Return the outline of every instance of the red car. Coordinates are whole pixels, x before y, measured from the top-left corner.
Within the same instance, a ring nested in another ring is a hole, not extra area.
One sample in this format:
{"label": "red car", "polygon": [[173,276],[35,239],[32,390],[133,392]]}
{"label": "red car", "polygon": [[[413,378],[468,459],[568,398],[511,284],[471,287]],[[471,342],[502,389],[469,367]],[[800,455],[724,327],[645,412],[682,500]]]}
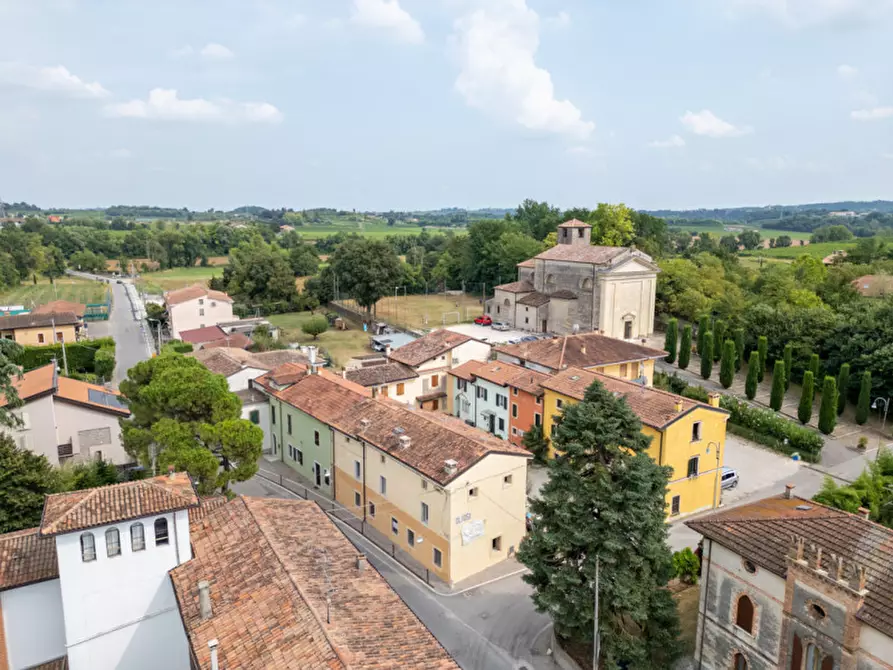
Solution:
{"label": "red car", "polygon": [[474,320],[474,324],[485,326],[492,326],[492,318],[488,315],[481,315]]}

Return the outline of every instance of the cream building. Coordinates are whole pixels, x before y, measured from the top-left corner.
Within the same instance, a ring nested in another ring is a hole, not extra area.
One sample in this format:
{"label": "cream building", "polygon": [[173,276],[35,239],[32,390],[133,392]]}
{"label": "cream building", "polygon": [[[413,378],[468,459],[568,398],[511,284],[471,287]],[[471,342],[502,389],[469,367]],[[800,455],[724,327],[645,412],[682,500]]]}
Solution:
{"label": "cream building", "polygon": [[181,289],[167,292],[164,296],[164,301],[168,312],[171,334],[174,339],[179,339],[181,332],[214,326],[220,323],[233,323],[233,300],[224,292],[209,289],[204,286],[197,284]]}
{"label": "cream building", "polygon": [[565,334],[580,331],[598,331],[608,336],[627,340],[646,337],[654,331],[655,296],[658,267],[648,255],[631,248],[596,246],[591,245],[591,226],[577,220],[572,220],[558,226],[558,245],[518,265],[518,281],[495,287],[495,297],[487,302],[487,313],[496,321],[504,321],[521,330]]}

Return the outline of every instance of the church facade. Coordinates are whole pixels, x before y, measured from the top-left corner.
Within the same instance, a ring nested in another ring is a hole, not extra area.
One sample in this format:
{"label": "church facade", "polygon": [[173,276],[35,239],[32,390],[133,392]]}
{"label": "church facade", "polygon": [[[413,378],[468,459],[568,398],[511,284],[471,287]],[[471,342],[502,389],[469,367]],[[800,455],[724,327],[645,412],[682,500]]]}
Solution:
{"label": "church facade", "polygon": [[487,304],[487,312],[494,321],[503,321],[517,329],[538,333],[567,334],[578,332],[596,331],[613,338],[631,340],[649,336],[654,330],[655,297],[658,268],[650,256],[633,248],[596,246],[591,245],[591,226],[577,220],[571,220],[558,226],[558,244],[533,258],[518,264],[518,281],[495,287],[495,295]]}

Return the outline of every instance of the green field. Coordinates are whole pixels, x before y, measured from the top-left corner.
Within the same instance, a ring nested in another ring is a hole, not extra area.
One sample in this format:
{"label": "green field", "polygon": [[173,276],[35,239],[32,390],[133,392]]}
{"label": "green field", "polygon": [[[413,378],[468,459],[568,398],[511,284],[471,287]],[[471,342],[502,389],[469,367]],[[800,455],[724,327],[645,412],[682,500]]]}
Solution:
{"label": "green field", "polygon": [[30,282],[22,284],[16,288],[0,292],[0,305],[24,305],[27,309],[56,300],[67,300],[83,304],[104,302],[109,286],[103,282],[65,277],[57,280],[55,287],[47,280],[40,280],[36,285]]}
{"label": "green field", "polygon": [[314,315],[309,312],[276,314],[267,318],[274,325],[283,329],[282,337],[289,342],[307,345],[312,344],[325,350],[331,358],[332,367],[337,368],[343,367],[349,359],[356,355],[373,353],[369,346],[369,334],[353,323],[349,323],[350,330],[340,331],[331,329],[320,335],[316,341],[310,336],[301,331],[301,325]]}
{"label": "green field", "polygon": [[205,284],[213,277],[222,275],[223,267],[196,267],[194,268],[177,268],[155,272],[144,273],[137,281],[137,285],[140,291],[152,294],[160,294],[166,291],[182,288],[197,283]]}
{"label": "green field", "polygon": [[[376,308],[376,318],[394,325],[418,329],[435,328],[460,322],[470,322],[483,313],[483,308],[480,301],[481,296],[468,294],[455,296],[449,295],[432,294],[428,295],[407,295],[387,296],[378,301]],[[352,300],[340,301],[350,309],[361,311]]]}
{"label": "green field", "polygon": [[855,240],[846,242],[830,242],[814,244],[803,246],[794,246],[783,248],[766,249],[751,251],[745,251],[739,252],[743,256],[762,256],[765,258],[788,259],[795,259],[804,254],[821,259],[832,254],[834,251],[854,248],[856,244]]}
{"label": "green field", "polygon": [[[346,234],[357,233],[365,237],[376,239],[383,239],[390,235],[419,235],[423,230],[422,226],[401,225],[389,226],[385,223],[375,222],[366,222],[361,225],[353,222],[345,223],[297,226],[295,230],[301,237],[307,240],[315,240],[327,237],[342,232]],[[451,230],[447,228],[439,229],[428,228],[429,232],[437,232]]]}
{"label": "green field", "polygon": [[811,233],[807,232],[788,231],[775,229],[761,228],[736,224],[726,224],[717,223],[709,225],[674,224],[669,227],[672,232],[680,231],[689,232],[708,232],[712,235],[721,236],[729,234],[738,234],[737,231],[732,231],[725,229],[729,227],[744,230],[755,230],[760,233],[762,238],[767,239],[778,237],[785,234],[795,241],[800,239],[809,240]]}

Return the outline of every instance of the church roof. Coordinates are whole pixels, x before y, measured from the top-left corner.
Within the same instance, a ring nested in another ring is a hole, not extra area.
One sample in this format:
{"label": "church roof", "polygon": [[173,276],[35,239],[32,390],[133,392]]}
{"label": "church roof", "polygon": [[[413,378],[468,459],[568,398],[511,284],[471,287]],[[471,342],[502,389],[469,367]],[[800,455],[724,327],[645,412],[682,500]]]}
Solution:
{"label": "church roof", "polygon": [[572,219],[559,225],[558,228],[591,228],[591,225],[581,221],[577,219]]}
{"label": "church roof", "polygon": [[608,265],[618,257],[629,252],[629,248],[621,247],[597,246],[581,244],[559,244],[535,256],[536,260],[547,260],[585,263],[597,265]]}
{"label": "church roof", "polygon": [[500,290],[511,293],[523,293],[532,292],[535,290],[533,284],[529,281],[523,280],[510,283],[499,285],[495,287],[496,290]]}
{"label": "church roof", "polygon": [[538,292],[534,292],[518,300],[518,304],[521,304],[529,306],[539,307],[548,303],[550,299],[548,295]]}

